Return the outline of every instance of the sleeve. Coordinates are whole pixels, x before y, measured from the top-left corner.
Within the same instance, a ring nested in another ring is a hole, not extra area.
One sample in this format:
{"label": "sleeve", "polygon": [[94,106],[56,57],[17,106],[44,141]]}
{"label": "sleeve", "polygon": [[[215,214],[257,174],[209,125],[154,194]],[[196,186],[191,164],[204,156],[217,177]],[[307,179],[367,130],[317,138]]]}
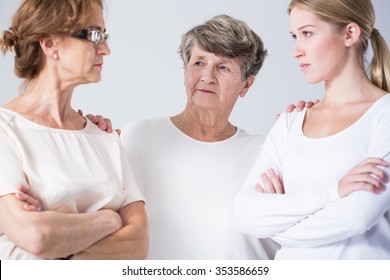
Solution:
{"label": "sleeve", "polygon": [[0,180],[1,184],[0,189],[0,196],[2,196],[17,192],[17,185],[21,184],[23,185],[27,185],[26,179],[23,170],[23,164],[21,155],[14,140],[9,136],[4,128],[3,123],[0,123]]}
{"label": "sleeve", "polygon": [[[379,220],[385,218],[384,214],[390,210],[390,183],[385,184],[386,190],[380,194],[375,194],[365,191],[357,191],[348,196],[328,205],[316,213],[310,216],[288,229],[272,237],[277,242],[281,245],[299,247],[311,247],[324,245],[346,239],[363,233],[370,229],[377,224]],[[372,140],[368,148],[366,157],[376,157],[381,158],[390,163],[390,111],[384,108],[385,112],[373,130],[372,135]],[[389,177],[390,168],[386,166],[385,171]]]}
{"label": "sleeve", "polygon": [[281,173],[281,165],[284,147],[288,136],[288,131],[292,121],[288,119],[295,113],[287,114],[285,113],[279,117],[277,122],[269,133],[252,169],[249,174],[236,197],[235,204],[235,220],[236,224],[241,231],[247,234],[253,235],[259,238],[265,238],[270,237],[292,226],[303,219],[321,209],[326,205],[339,198],[337,188],[337,184],[323,188],[319,187],[305,192],[293,194],[270,194],[260,193],[255,190],[255,186],[257,182],[261,182],[260,178],[260,174],[270,168],[274,169],[277,174]]}
{"label": "sleeve", "polygon": [[[128,124],[123,128],[120,136],[122,144],[123,145],[127,162],[133,171],[133,176],[135,181],[136,181],[141,192],[146,195],[146,192],[144,184],[142,184],[140,178],[138,177],[143,165],[140,165],[141,160],[140,157],[144,158],[145,156],[143,151],[144,147],[148,145],[145,141],[145,131],[144,127],[146,126],[144,120],[138,120]],[[142,149],[139,148],[142,147]]]}
{"label": "sleeve", "polygon": [[140,190],[135,178],[133,169],[131,168],[130,164],[127,159],[125,153],[122,143],[119,139],[119,143],[121,152],[121,164],[123,169],[123,173],[124,187],[126,191],[127,195],[127,197],[125,201],[122,206],[122,207],[126,206],[126,205],[136,201],[145,201],[144,197]]}

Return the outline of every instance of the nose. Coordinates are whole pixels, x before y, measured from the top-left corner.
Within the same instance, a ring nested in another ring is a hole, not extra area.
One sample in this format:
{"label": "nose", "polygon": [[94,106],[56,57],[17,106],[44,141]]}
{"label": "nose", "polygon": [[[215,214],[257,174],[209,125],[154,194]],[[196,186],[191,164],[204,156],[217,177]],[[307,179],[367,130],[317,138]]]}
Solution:
{"label": "nose", "polygon": [[303,49],[301,45],[298,41],[298,39],[295,43],[294,48],[292,54],[293,58],[299,58],[304,55],[304,53]]}
{"label": "nose", "polygon": [[216,81],[215,75],[213,67],[204,67],[204,68],[202,72],[201,81],[205,83],[215,83]]}
{"label": "nose", "polygon": [[108,45],[107,41],[103,42],[102,44],[98,44],[97,47],[97,54],[100,55],[110,55],[111,53],[111,51]]}

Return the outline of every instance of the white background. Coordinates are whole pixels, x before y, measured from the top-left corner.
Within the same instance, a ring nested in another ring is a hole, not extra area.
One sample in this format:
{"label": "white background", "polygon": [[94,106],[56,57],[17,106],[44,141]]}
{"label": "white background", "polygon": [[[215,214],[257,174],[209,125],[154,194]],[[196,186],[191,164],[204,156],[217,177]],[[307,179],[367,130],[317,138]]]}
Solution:
{"label": "white background", "polygon": [[[323,97],[323,85],[308,85],[299,70],[297,63],[291,56],[293,41],[289,33],[289,20],[286,10],[289,0],[272,1],[268,0],[147,0],[138,1],[112,0],[105,0],[106,4],[105,16],[107,31],[111,36],[109,43],[112,53],[105,61],[102,81],[98,84],[81,86],[76,90],[73,101],[73,108],[81,108],[86,112],[108,116],[117,128],[122,128],[129,122],[140,119],[174,115],[182,111],[186,102],[186,97],[183,82],[183,64],[177,52],[182,34],[191,28],[216,15],[224,13],[243,20],[262,38],[269,53],[254,85],[244,99],[239,99],[231,117],[232,123],[246,129],[249,133],[265,135],[274,123],[276,113],[283,111],[286,106],[299,100],[312,100]],[[0,54],[0,105],[17,96],[21,81],[15,78],[13,71],[13,57],[10,52],[4,57]],[[390,0],[372,0],[377,14],[376,26],[390,45]],[[10,27],[12,16],[21,2],[20,0],[0,0],[0,32]]]}

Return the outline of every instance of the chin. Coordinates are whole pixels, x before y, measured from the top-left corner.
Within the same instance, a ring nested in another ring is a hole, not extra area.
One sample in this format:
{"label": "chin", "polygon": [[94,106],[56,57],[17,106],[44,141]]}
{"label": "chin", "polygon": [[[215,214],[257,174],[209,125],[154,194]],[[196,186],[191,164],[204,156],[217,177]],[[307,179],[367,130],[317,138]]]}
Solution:
{"label": "chin", "polygon": [[97,77],[95,77],[90,80],[89,82],[92,83],[97,83],[101,81],[101,76]]}
{"label": "chin", "polygon": [[311,84],[315,84],[319,83],[323,81],[323,79],[321,79],[313,77],[309,77],[305,76],[305,79],[307,83]]}

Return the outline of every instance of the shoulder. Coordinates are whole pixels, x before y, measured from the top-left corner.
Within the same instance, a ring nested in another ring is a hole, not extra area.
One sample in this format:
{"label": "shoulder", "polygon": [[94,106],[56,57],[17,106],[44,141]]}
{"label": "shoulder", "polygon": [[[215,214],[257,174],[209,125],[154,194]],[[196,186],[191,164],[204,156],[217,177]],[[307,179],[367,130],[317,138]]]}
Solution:
{"label": "shoulder", "polygon": [[237,127],[237,132],[235,136],[234,137],[242,141],[248,142],[263,143],[265,139],[265,137],[261,135],[254,134],[250,134],[248,133],[243,129],[239,127]]}
{"label": "shoulder", "polygon": [[11,113],[13,112],[3,108],[0,108],[0,127],[4,129],[7,127],[9,127],[10,124],[13,120],[15,118],[15,114]]}
{"label": "shoulder", "polygon": [[372,118],[371,122],[376,123],[376,127],[385,127],[388,129],[390,125],[390,94],[387,94],[375,102],[371,109],[373,109],[371,113],[372,114],[367,114]]}
{"label": "shoulder", "polygon": [[295,124],[300,124],[302,121],[306,113],[307,108],[303,108],[305,109],[299,112],[295,110],[294,111],[290,113],[284,112],[284,113],[280,115],[273,128],[273,130],[288,131],[289,131],[293,128]]}
{"label": "shoulder", "polygon": [[163,117],[165,118],[160,118],[144,120],[139,120],[132,122],[128,124],[122,129],[121,138],[124,139],[133,138],[133,136],[139,138],[140,135],[144,134],[148,134],[158,132],[162,130],[169,125],[170,120],[169,117]]}

